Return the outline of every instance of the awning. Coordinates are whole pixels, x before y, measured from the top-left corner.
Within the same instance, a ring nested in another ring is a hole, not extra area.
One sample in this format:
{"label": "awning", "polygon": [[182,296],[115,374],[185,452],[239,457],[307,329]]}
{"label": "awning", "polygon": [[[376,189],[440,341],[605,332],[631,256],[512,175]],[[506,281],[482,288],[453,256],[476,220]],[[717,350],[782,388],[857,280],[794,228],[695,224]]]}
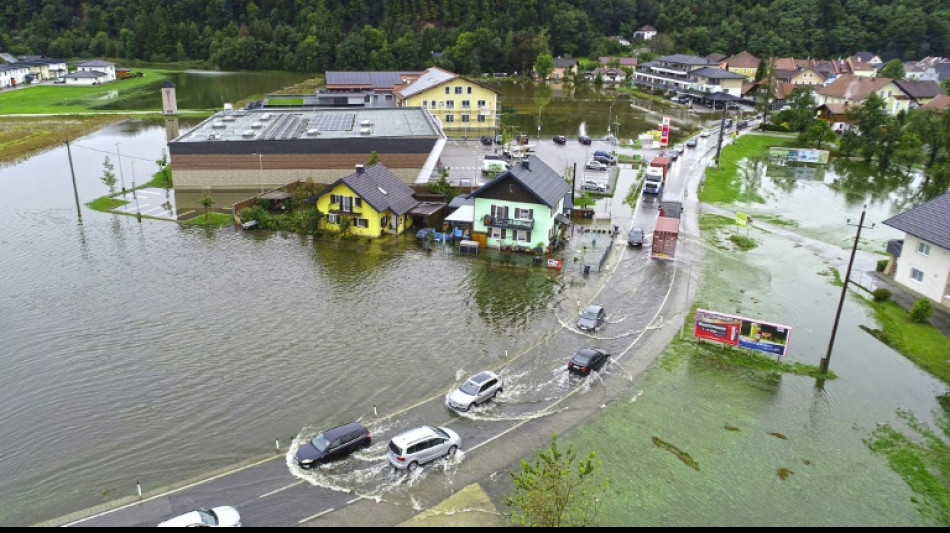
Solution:
{"label": "awning", "polygon": [[473,224],[474,220],[475,205],[464,205],[445,218],[445,222],[467,224]]}
{"label": "awning", "polygon": [[569,218],[562,214],[557,214],[555,217],[555,221],[563,225],[571,225],[572,222]]}

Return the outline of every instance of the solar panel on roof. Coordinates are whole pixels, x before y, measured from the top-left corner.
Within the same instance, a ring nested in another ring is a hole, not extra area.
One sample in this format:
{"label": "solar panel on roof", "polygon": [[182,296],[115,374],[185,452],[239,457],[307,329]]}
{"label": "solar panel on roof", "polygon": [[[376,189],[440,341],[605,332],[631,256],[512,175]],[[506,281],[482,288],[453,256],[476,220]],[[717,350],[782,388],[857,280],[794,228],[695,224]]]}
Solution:
{"label": "solar panel on roof", "polygon": [[307,129],[315,129],[319,131],[343,131],[351,129],[355,120],[355,113],[329,113],[319,115],[311,119]]}

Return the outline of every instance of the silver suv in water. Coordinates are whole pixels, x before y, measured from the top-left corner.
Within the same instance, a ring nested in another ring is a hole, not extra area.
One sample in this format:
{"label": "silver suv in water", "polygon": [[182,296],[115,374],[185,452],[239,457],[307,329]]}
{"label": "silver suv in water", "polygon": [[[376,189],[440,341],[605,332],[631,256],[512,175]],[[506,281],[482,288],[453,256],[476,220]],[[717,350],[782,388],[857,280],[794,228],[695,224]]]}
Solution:
{"label": "silver suv in water", "polygon": [[449,393],[446,398],[446,404],[450,409],[465,412],[493,398],[502,392],[502,382],[498,375],[490,371],[484,371],[470,378],[458,388]]}
{"label": "silver suv in water", "polygon": [[454,456],[460,446],[460,436],[450,429],[443,427],[423,426],[405,432],[393,437],[389,443],[387,457],[390,463],[398,470],[414,471],[421,465],[440,458]]}

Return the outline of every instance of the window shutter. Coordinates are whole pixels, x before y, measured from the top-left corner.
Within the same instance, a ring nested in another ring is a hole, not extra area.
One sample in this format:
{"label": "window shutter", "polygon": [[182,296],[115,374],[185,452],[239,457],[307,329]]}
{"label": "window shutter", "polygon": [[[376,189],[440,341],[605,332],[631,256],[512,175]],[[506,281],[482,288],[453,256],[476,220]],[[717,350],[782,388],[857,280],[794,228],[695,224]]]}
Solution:
{"label": "window shutter", "polygon": [[504,240],[506,239],[506,229],[502,229],[501,232],[501,239]]}
{"label": "window shutter", "polygon": [[503,218],[508,219],[509,217],[509,206],[503,206]]}
{"label": "window shutter", "polygon": [[534,219],[533,214],[533,209],[529,209],[528,212],[529,213],[528,218],[529,220],[533,220]]}
{"label": "window shutter", "polygon": [[527,239],[526,239],[529,245],[530,245],[531,241],[531,230],[527,231]]}

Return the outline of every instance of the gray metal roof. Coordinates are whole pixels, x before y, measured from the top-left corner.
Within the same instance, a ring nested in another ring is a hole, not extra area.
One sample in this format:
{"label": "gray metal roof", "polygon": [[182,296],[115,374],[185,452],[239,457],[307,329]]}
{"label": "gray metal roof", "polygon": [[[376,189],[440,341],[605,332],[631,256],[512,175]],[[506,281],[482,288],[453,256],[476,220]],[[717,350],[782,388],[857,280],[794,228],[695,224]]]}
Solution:
{"label": "gray metal roof", "polygon": [[464,205],[474,205],[474,200],[467,195],[462,194],[457,196],[450,201],[448,205],[449,209],[457,209]]}
{"label": "gray metal roof", "polygon": [[743,75],[716,67],[702,67],[688,73],[692,76],[700,76],[712,79],[743,79],[747,78]]}
{"label": "gray metal roof", "polygon": [[301,140],[359,138],[364,139],[395,138],[439,137],[443,134],[427,111],[417,107],[386,108],[328,108],[312,108],[236,110],[219,112],[179,137],[175,143],[218,141],[243,141],[303,139]]}
{"label": "gray metal roof", "polygon": [[113,67],[116,64],[111,62],[95,59],[97,60],[93,60],[77,64],[76,67],[87,68]]}
{"label": "gray metal roof", "polygon": [[933,98],[942,93],[941,87],[937,82],[920,80],[895,80],[894,83],[900,87],[905,93],[914,98]]}
{"label": "gray metal roof", "polygon": [[340,85],[353,85],[366,86],[375,89],[392,89],[397,86],[405,83],[405,78],[418,76],[419,72],[373,71],[327,71],[325,74],[325,82],[327,86]]}
{"label": "gray metal roof", "polygon": [[74,79],[85,78],[97,78],[107,76],[107,74],[103,72],[97,71],[75,71],[62,77],[65,78],[70,78]]}
{"label": "gray metal roof", "polygon": [[398,92],[403,99],[413,95],[438,86],[459,77],[457,74],[436,67],[432,67],[423,72],[418,78],[403,89]]}
{"label": "gray metal roof", "polygon": [[886,220],[883,223],[918,238],[950,251],[950,192],[935,199],[925,203],[917,207]]}
{"label": "gray metal roof", "polygon": [[570,190],[571,186],[556,172],[544,163],[537,155],[515,165],[510,169],[484,185],[468,196],[473,198],[478,196],[481,192],[493,186],[497,183],[505,179],[513,178],[519,182],[541,202],[553,210]]}
{"label": "gray metal roof", "polygon": [[563,58],[559,57],[554,60],[554,66],[557,68],[568,68],[577,65],[577,60],[573,58]]}
{"label": "gray metal roof", "polygon": [[672,54],[674,55],[665,56],[657,58],[656,61],[669,63],[673,63],[689,65],[706,65],[711,64],[709,60],[694,55],[682,54]]}
{"label": "gray metal roof", "polygon": [[310,198],[307,203],[312,205],[320,197],[328,193],[335,187],[341,183],[345,184],[363,200],[380,213],[389,210],[398,215],[407,213],[420,203],[412,197],[414,190],[403,182],[382,164],[378,163],[360,172],[359,171],[338,180],[316,195]]}

